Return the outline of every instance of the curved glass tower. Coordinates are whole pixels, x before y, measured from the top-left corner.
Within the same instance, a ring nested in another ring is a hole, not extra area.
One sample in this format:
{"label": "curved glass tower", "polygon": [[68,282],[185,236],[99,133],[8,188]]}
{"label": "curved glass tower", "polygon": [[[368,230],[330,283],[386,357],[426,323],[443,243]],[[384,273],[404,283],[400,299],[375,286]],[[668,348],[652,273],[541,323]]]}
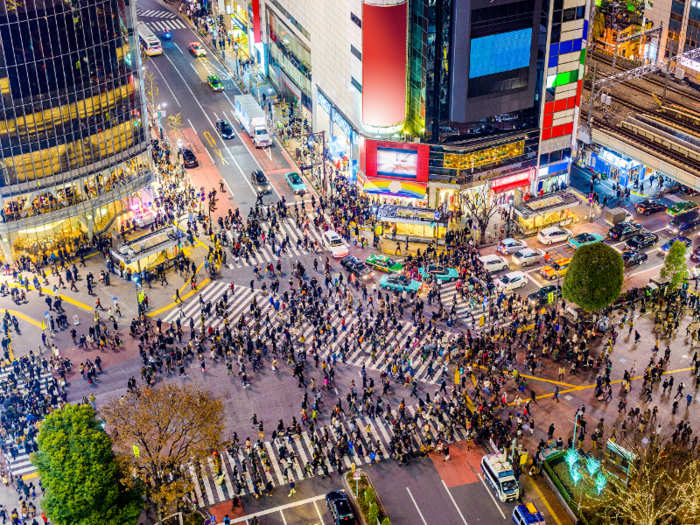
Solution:
{"label": "curved glass tower", "polygon": [[78,243],[92,239],[92,235],[106,230],[152,180],[146,112],[140,74],[140,54],[136,29],[135,0],[0,0],[0,244],[4,261],[11,262],[27,254],[33,258],[48,255],[62,247],[69,251]]}

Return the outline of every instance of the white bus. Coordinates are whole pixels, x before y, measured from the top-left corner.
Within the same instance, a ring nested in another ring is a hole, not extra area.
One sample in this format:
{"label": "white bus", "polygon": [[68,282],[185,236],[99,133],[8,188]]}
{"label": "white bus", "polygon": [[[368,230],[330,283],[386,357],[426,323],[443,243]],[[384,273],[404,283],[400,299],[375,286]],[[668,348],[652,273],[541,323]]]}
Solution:
{"label": "white bus", "polygon": [[138,32],[140,44],[145,53],[150,56],[163,54],[160,40],[155,35],[147,26],[144,22],[138,22]]}

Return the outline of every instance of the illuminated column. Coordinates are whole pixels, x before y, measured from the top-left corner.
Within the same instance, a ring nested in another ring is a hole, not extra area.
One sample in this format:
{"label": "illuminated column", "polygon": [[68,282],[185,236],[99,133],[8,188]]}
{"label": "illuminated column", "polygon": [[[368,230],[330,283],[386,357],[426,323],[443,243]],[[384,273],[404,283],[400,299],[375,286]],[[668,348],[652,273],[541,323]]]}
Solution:
{"label": "illuminated column", "polygon": [[363,42],[362,65],[362,120],[365,125],[371,128],[393,127],[404,123],[406,116],[407,39],[408,23],[408,4],[406,0],[371,0],[363,2],[362,30]]}

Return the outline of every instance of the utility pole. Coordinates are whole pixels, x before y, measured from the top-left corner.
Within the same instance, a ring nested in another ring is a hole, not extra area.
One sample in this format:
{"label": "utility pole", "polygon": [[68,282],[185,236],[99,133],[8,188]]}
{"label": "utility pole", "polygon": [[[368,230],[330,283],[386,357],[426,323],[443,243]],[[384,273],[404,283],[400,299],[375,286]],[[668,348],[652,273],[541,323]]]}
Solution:
{"label": "utility pole", "polygon": [[594,64],[594,70],[593,74],[591,87],[590,92],[590,97],[588,117],[589,132],[592,136],[593,109],[595,94],[595,86],[597,78],[597,72],[598,64],[596,61]]}
{"label": "utility pole", "polygon": [[667,86],[669,81],[670,71],[670,60],[667,64],[664,85],[662,101],[661,107],[665,106],[666,97],[667,93]]}

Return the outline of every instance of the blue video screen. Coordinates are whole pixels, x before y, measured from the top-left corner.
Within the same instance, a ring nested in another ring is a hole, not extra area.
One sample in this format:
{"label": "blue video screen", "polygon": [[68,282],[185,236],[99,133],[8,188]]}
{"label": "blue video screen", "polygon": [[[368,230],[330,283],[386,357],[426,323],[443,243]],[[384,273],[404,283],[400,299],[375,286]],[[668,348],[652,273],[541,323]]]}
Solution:
{"label": "blue video screen", "polygon": [[528,67],[530,63],[532,36],[532,28],[520,30],[473,39],[471,43],[469,78],[475,78],[513,70]]}

